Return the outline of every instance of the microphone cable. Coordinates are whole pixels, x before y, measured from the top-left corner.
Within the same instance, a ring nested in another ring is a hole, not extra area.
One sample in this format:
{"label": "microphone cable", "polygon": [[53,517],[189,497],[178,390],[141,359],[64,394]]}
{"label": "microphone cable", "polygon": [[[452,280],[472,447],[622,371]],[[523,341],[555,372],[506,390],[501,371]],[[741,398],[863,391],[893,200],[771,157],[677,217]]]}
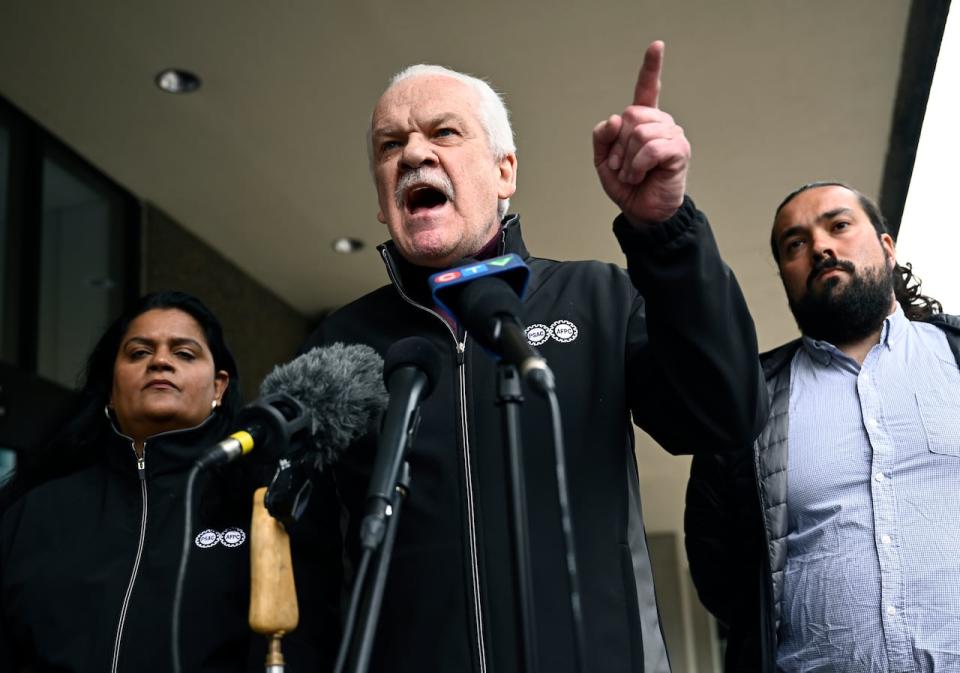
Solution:
{"label": "microphone cable", "polygon": [[180,616],[183,590],[190,549],[190,541],[192,525],[192,504],[194,484],[201,467],[195,463],[189,472],[186,484],[184,503],[184,526],[180,562],[176,580],[173,604],[171,643],[174,673],[181,673],[180,648],[179,636],[180,628]]}
{"label": "microphone cable", "polygon": [[576,558],[575,540],[567,479],[566,461],[559,403],[555,391],[551,389],[545,392],[549,403],[555,458],[558,495],[569,585],[572,620],[574,635],[573,639],[576,668],[580,673],[585,671],[584,665],[585,639],[584,635],[580,588]]}
{"label": "microphone cable", "polygon": [[365,579],[374,551],[369,548],[364,548],[358,568],[354,579],[350,602],[335,666],[334,673],[343,673],[353,636],[353,632],[356,625],[358,612],[362,596]]}

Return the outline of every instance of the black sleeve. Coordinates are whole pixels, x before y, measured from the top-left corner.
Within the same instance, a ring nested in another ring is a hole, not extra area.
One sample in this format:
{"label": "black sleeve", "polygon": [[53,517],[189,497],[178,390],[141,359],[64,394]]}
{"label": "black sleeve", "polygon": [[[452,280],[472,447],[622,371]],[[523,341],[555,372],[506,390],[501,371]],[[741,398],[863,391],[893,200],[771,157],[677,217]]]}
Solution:
{"label": "black sleeve", "polygon": [[9,630],[6,625],[4,617],[0,617],[0,673],[18,673],[19,669],[15,663],[15,657],[13,649],[13,643],[9,641],[8,636]]}
{"label": "black sleeve", "polygon": [[733,616],[733,608],[739,594],[732,579],[740,574],[736,559],[738,550],[744,542],[737,539],[736,506],[732,490],[733,484],[726,474],[723,457],[708,455],[694,456],[687,488],[684,521],[685,544],[690,572],[701,602],[719,620],[729,625]]}
{"label": "black sleeve", "polygon": [[755,327],[734,274],[723,262],[706,218],[688,197],[672,219],[660,224],[636,229],[621,215],[613,227],[628,262],[628,273],[640,295],[631,318],[628,357],[627,382],[634,421],[672,454],[729,451],[750,444],[762,427],[766,414],[767,401],[759,363]]}

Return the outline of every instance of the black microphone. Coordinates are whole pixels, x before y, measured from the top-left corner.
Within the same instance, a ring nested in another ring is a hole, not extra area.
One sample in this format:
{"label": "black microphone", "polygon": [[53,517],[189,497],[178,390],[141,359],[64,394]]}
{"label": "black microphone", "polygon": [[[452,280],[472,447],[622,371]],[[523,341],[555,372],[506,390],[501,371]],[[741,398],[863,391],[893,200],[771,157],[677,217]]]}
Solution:
{"label": "black microphone", "polygon": [[265,450],[269,459],[295,458],[308,437],[317,451],[317,467],[332,463],[348,445],[367,432],[372,420],[378,417],[386,405],[386,393],[381,378],[382,358],[369,346],[336,344],[312,349],[290,362],[276,367],[263,381],[260,388],[261,397],[240,412],[239,420],[240,429],[215,446],[196,462],[202,467],[229,461],[254,449]]}
{"label": "black microphone", "polygon": [[291,439],[305,428],[308,420],[306,412],[302,404],[291,396],[281,393],[262,397],[242,409],[237,422],[241,429],[233,433],[213,447],[196,461],[196,465],[201,469],[214,465],[231,461],[250,452],[257,446],[262,450],[267,447],[278,456],[284,452]]}
{"label": "black microphone", "polygon": [[523,325],[519,317],[522,311],[520,299],[526,287],[530,271],[519,257],[513,254],[483,262],[474,262],[431,276],[430,282],[435,299],[450,310],[457,319],[485,349],[517,367],[521,376],[537,391],[544,394],[554,389],[554,377],[544,358],[528,343]]}
{"label": "black microphone", "polygon": [[366,514],[361,525],[361,543],[364,548],[373,550],[379,546],[385,533],[390,504],[402,461],[419,423],[419,408],[421,401],[430,395],[440,374],[440,354],[430,342],[421,337],[408,337],[393,344],[387,352],[382,374],[389,393],[389,401],[379,438],[367,496]]}

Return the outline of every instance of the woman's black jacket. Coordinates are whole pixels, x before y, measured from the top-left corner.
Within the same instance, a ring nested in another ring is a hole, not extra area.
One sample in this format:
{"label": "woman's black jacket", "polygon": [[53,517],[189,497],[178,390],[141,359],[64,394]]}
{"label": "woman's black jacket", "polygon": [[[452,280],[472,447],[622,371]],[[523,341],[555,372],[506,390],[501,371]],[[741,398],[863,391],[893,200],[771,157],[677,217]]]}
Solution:
{"label": "woman's black jacket", "polygon": [[[86,467],[35,486],[6,509],[0,520],[0,671],[127,672],[172,671],[170,618],[183,537],[185,479],[198,454],[231,432],[228,421],[215,414],[197,428],[167,433],[148,439],[140,467],[130,440],[107,430]],[[247,626],[249,587],[249,533],[253,483],[246,466],[237,463],[201,474],[196,483],[194,524],[190,533],[190,561],[185,580],[181,618],[182,671],[238,671],[263,662],[264,644]]]}

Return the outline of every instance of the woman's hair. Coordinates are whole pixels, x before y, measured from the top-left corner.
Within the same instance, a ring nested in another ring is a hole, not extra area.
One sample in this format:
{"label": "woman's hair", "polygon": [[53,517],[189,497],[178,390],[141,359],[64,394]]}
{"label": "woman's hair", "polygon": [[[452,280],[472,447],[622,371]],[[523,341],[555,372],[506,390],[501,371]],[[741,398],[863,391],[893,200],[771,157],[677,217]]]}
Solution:
{"label": "woman's hair", "polygon": [[[221,325],[212,312],[196,297],[179,291],[160,291],[145,295],[113,322],[99,340],[88,357],[76,405],[63,428],[47,444],[21,454],[15,476],[4,491],[13,491],[13,497],[44,479],[67,473],[92,461],[95,449],[112,430],[105,412],[112,390],[115,360],[123,339],[130,325],[137,317],[151,310],[179,310],[191,316],[201,328],[212,355],[215,371],[227,371],[230,379],[217,413],[231,420],[236,417],[242,404],[237,366],[224,338]],[[10,501],[5,497],[0,499],[0,505]]]}
{"label": "woman's hair", "polygon": [[88,358],[80,393],[99,408],[99,415],[103,416],[102,410],[109,400],[113,384],[115,360],[123,339],[131,323],[142,314],[152,310],[179,310],[191,316],[201,328],[212,355],[215,371],[225,370],[231,378],[222,400],[223,411],[232,415],[238,411],[241,403],[238,381],[238,373],[235,361],[225,342],[221,325],[211,311],[196,297],[182,292],[172,291],[161,291],[145,295],[110,326],[97,343]]}

